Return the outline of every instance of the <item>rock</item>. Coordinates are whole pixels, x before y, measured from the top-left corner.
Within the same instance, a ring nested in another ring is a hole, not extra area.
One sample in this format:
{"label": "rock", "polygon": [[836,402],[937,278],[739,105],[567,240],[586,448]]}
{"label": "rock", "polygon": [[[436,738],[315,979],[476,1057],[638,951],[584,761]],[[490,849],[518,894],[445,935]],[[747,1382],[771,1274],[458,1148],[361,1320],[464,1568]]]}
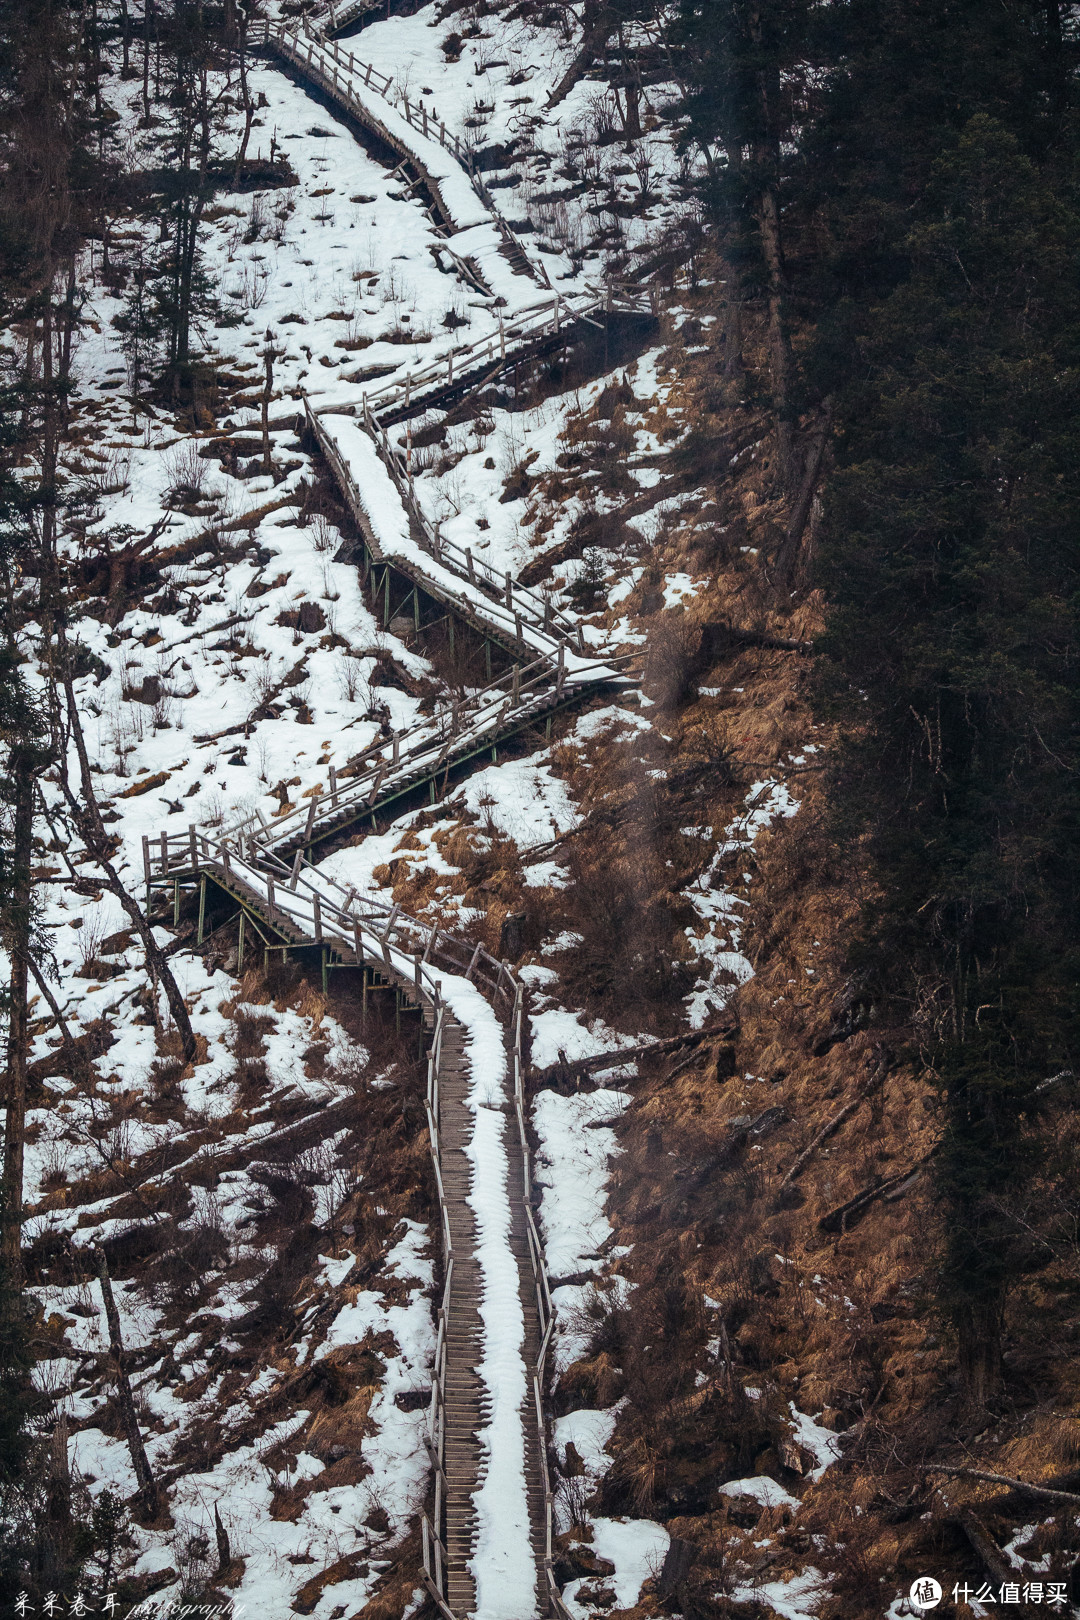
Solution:
{"label": "rock", "polygon": [[662,1595],[666,1595],[673,1591],[686,1577],[698,1554],[698,1548],[692,1543],[677,1537],[672,1537],[665,1556],[659,1579],[659,1590]]}
{"label": "rock", "polygon": [[573,1441],[568,1441],[565,1451],[565,1456],[561,1471],[565,1477],[570,1478],[582,1477],[585,1472],[584,1462]]}
{"label": "rock", "polygon": [[523,912],[508,912],[504,917],[501,928],[498,954],[501,960],[517,961],[524,952],[524,928],[527,915]]}

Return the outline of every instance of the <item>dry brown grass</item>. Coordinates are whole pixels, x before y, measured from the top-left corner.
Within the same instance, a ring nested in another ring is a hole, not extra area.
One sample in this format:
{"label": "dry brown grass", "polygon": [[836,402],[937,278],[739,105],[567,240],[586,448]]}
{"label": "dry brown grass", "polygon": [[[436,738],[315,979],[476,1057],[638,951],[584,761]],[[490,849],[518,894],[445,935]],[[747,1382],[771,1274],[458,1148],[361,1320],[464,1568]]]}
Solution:
{"label": "dry brown grass", "polygon": [[[599,1290],[590,1307],[590,1349],[559,1381],[558,1410],[623,1403],[611,1450],[614,1460],[594,1508],[657,1517],[699,1552],[677,1594],[648,1581],[633,1615],[725,1615],[723,1592],[735,1577],[779,1579],[811,1562],[832,1580],[820,1611],[827,1620],[869,1620],[928,1568],[947,1586],[979,1567],[955,1508],[972,1502],[999,1543],[1042,1510],[997,1488],[927,1477],[929,1461],[979,1457],[978,1466],[1030,1479],[1080,1479],[1077,1433],[1080,1251],[1048,1163],[1030,1198],[1055,1211],[1052,1233],[1009,1308],[1009,1400],[979,1434],[963,1429],[952,1335],[934,1305],[941,1222],[931,1162],[893,1198],[878,1197],[833,1230],[818,1224],[863,1189],[927,1160],[941,1131],[939,1095],[901,1026],[883,1027],[868,988],[847,966],[852,929],[870,893],[856,847],[836,848],[830,832],[827,726],[814,726],[806,694],[813,661],[793,651],[743,644],[715,627],[804,642],[820,633],[824,604],[813,594],[794,601],[768,577],[785,514],[773,488],[768,436],[720,477],[701,448],[740,428],[710,354],[690,356],[679,340],[668,352],[674,386],[649,427],[690,431],[679,448],[716,507],[669,520],[632,595],[609,614],[611,622],[626,613],[649,635],[646,684],[668,743],[611,735],[552,755],[582,802],[583,826],[567,856],[574,887],[548,900],[548,916],[586,936],[586,946],[556,959],[565,995],[624,1028],[650,1029],[655,1004],[628,962],[642,933],[677,967],[680,914],[663,910],[686,881],[692,859],[670,830],[684,820],[721,829],[735,819],[751,783],[766,773],[782,776],[803,805],[798,816],[758,835],[752,853],[732,859],[728,881],[750,874],[752,979],[739,993],[728,1017],[737,1026],[735,1074],[711,1050],[642,1067],[611,1178],[608,1210],[633,1288],[629,1310],[612,1310]],[[573,424],[567,458],[533,495],[554,502],[585,490],[580,475],[608,431],[599,408]],[[844,1458],[813,1485],[793,1440],[789,1401],[843,1437]],[[785,1526],[744,1498],[724,1504],[719,1483],[766,1471],[804,1500],[799,1515]],[[1072,1534],[1059,1514],[1026,1555],[1070,1560]],[[683,570],[704,583],[682,610],[662,608],[662,579]],[[884,1074],[785,1188],[782,1178],[828,1122]],[[732,1122],[782,1108],[785,1121],[756,1142],[733,1130]],[[706,1348],[724,1320],[731,1366]],[[752,368],[761,336],[752,314],[743,354]],[[1051,1129],[1068,1152],[1069,1109]],[[705,1295],[720,1307],[701,1315]]]}

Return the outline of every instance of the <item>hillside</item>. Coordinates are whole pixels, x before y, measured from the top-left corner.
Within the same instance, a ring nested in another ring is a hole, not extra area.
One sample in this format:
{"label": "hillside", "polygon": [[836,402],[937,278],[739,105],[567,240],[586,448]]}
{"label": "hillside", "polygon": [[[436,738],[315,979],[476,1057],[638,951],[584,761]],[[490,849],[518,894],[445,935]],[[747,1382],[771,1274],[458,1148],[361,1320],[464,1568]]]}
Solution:
{"label": "hillside", "polygon": [[[183,1605],[322,1619],[901,1620],[928,1575],[957,1615],[1080,1607],[1075,999],[1075,99],[1071,13],[990,21],[952,4],[920,30],[900,8],[477,4],[205,6],[6,9],[0,240],[2,914],[8,1047],[0,1268],[0,1613],[169,1614]],[[956,102],[940,88],[949,61],[968,64]]]}

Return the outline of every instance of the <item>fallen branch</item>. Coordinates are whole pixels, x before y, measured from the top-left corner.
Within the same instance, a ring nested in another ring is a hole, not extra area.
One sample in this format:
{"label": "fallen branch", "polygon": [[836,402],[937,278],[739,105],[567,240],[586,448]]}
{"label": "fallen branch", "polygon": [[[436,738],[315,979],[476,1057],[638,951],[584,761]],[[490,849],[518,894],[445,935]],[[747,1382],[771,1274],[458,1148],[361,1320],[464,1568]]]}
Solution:
{"label": "fallen branch", "polygon": [[604,1070],[650,1056],[667,1054],[684,1047],[731,1034],[731,1028],[720,1029],[710,1028],[699,1031],[688,1032],[668,1039],[644,1044],[634,1047],[611,1050],[578,1060],[563,1059],[543,1069],[533,1071],[535,1081],[542,1085],[555,1078],[569,1078]]}
{"label": "fallen branch", "polygon": [[1064,1069],[1037,1084],[1034,1091],[1036,1095],[1042,1094],[1056,1085],[1066,1080],[1074,1078],[1074,1071],[1070,1069]]}
{"label": "fallen branch", "polygon": [[905,1182],[913,1181],[920,1173],[924,1160],[880,1181],[874,1186],[865,1189],[817,1220],[819,1229],[827,1232],[848,1230],[848,1218],[867,1207],[878,1198],[893,1191],[899,1191]]}
{"label": "fallen branch", "polygon": [[1027,1482],[1014,1477],[967,1467],[942,1465],[926,1468],[928,1474],[940,1474],[952,1477],[972,1479],[981,1482],[1004,1486],[1041,1500],[1048,1500],[1071,1505],[1080,1505],[1080,1494],[1052,1489]]}
{"label": "fallen branch", "polygon": [[702,647],[702,656],[713,662],[724,655],[733,646],[742,646],[774,650],[792,651],[804,655],[811,655],[814,645],[812,641],[783,637],[759,630],[737,628],[725,623],[710,623],[703,626]]}
{"label": "fallen branch", "polygon": [[782,1190],[799,1175],[818,1147],[833,1134],[848,1117],[853,1114],[869,1094],[883,1080],[888,1068],[888,1057],[883,1053],[874,1074],[854,1099],[843,1107],[833,1116],[799,1155],[781,1181],[778,1190]]}

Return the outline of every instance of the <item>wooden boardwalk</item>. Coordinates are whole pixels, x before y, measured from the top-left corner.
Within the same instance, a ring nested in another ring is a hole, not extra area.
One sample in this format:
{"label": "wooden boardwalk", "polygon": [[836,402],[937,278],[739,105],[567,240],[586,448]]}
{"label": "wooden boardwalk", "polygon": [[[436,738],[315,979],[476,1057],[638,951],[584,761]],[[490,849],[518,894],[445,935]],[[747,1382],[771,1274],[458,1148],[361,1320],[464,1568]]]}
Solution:
{"label": "wooden boardwalk", "polygon": [[365,499],[326,424],[308,410],[307,423],[364,537],[369,573],[376,564],[386,569],[386,596],[391,568],[483,636],[500,641],[511,655],[532,660],[449,705],[438,717],[425,717],[385,741],[380,739],[342,771],[329,767],[330,789],[311,795],[306,804],[260,829],[254,816],[230,830],[251,833],[265,846],[284,854],[310,848],[361,821],[377,826],[377,816],[426,785],[434,799],[454,768],[497,749],[498,744],[592,694],[631,687],[635,678],[622,668],[623,658],[585,657],[579,629],[539,593],[490,568],[467,549],[438,540],[404,482],[385,435],[371,434],[401,498],[420,557],[384,556],[368,514]]}
{"label": "wooden boardwalk", "polygon": [[490,1417],[489,1396],[478,1370],[485,1349],[481,1311],[484,1284],[472,1198],[476,1171],[468,1151],[476,1126],[468,1098],[474,1081],[464,1027],[442,996],[443,974],[458,974],[482,988],[503,1023],[507,1063],[500,1109],[505,1114],[510,1237],[524,1324],[523,1356],[527,1391],[520,1412],[525,1451],[525,1486],[535,1577],[534,1593],[523,1593],[520,1620],[565,1613],[555,1588],[551,1564],[551,1501],[540,1402],[544,1358],[551,1331],[550,1295],[531,1211],[531,1174],[523,1114],[522,989],[507,964],[403,916],[398,907],[358,901],[305,862],[288,863],[245,840],[194,835],[182,846],[166,837],[143,844],[148,886],[213,885],[231,897],[267,950],[320,950],[338,966],[356,966],[396,986],[406,1004],[419,1008],[429,1037],[427,1108],[442,1227],[445,1286],[442,1296],[427,1438],[435,1476],[433,1520],[424,1519],[425,1581],[445,1620],[467,1620],[476,1606],[476,1585],[469,1565],[477,1549],[478,1523],[474,1497],[484,1478],[483,1430]]}
{"label": "wooden boardwalk", "polygon": [[[427,1115],[442,1230],[444,1273],[426,1438],[433,1465],[432,1512],[422,1517],[425,1584],[444,1620],[467,1620],[476,1610],[477,1495],[485,1475],[483,1432],[491,1417],[490,1396],[478,1369],[484,1358],[483,1290],[485,1285],[473,1199],[476,1171],[469,1153],[478,1122],[469,1101],[474,1082],[466,1028],[442,995],[447,974],[467,979],[485,995],[502,1024],[508,1065],[498,1105],[505,1122],[511,1249],[523,1319],[526,1391],[521,1410],[525,1490],[535,1589],[522,1593],[518,1620],[570,1619],[553,1579],[552,1507],[542,1395],[545,1362],[554,1326],[550,1291],[535,1219],[523,1080],[524,989],[506,962],[403,915],[399,907],[347,892],[304,859],[303,848],[399,797],[582,693],[620,680],[610,661],[584,660],[577,628],[538,595],[430,533],[384,425],[470,386],[489,368],[520,359],[559,334],[562,323],[613,306],[610,290],[563,303],[552,293],[551,322],[526,310],[516,329],[460,350],[426,374],[390,385],[358,409],[408,512],[412,538],[432,562],[393,556],[383,560],[423,590],[533,662],[404,734],[373,745],[349,780],[330,769],[330,792],[313,796],[307,808],[271,823],[251,819],[213,837],[196,830],[142,840],[147,888],[172,890],[178,917],[180,887],[198,887],[200,942],[207,888],[211,883],[241,908],[241,954],[247,927],[265,951],[321,952],[324,980],[329,967],[352,967],[397,989],[405,1003],[420,1010],[428,1042]],[[350,56],[275,25],[266,39],[307,78],[416,165],[416,156],[351,87],[359,72],[376,96],[387,97],[392,82]],[[307,403],[307,418],[375,556],[379,549],[349,470]],[[551,287],[499,214],[468,158],[457,151],[500,233],[513,268]],[[424,109],[404,100],[404,117],[413,128],[454,152],[462,145]],[[642,313],[641,292],[625,292],[626,307]],[[445,218],[435,178],[424,176]]]}
{"label": "wooden boardwalk", "polygon": [[[471,1073],[463,1049],[463,1031],[455,1021],[446,1031],[440,1075],[440,1130],[443,1188],[455,1261],[446,1344],[445,1398],[446,1546],[447,1551],[446,1602],[454,1614],[471,1614],[477,1593],[467,1565],[475,1549],[477,1528],[473,1494],[482,1477],[482,1454],[476,1431],[490,1416],[481,1379],[475,1370],[482,1353],[481,1280],[476,1254],[476,1217],[468,1201],[474,1172],[464,1149],[472,1134],[473,1117],[466,1105]],[[512,1216],[511,1241],[517,1265],[525,1328],[524,1359],[527,1368],[535,1368],[541,1343],[535,1289],[528,1251],[522,1185],[523,1157],[514,1130],[506,1129]],[[536,1594],[544,1593],[545,1501],[531,1386],[521,1414],[526,1446],[526,1480],[531,1537],[536,1563]],[[522,1619],[538,1611],[523,1602]]]}

